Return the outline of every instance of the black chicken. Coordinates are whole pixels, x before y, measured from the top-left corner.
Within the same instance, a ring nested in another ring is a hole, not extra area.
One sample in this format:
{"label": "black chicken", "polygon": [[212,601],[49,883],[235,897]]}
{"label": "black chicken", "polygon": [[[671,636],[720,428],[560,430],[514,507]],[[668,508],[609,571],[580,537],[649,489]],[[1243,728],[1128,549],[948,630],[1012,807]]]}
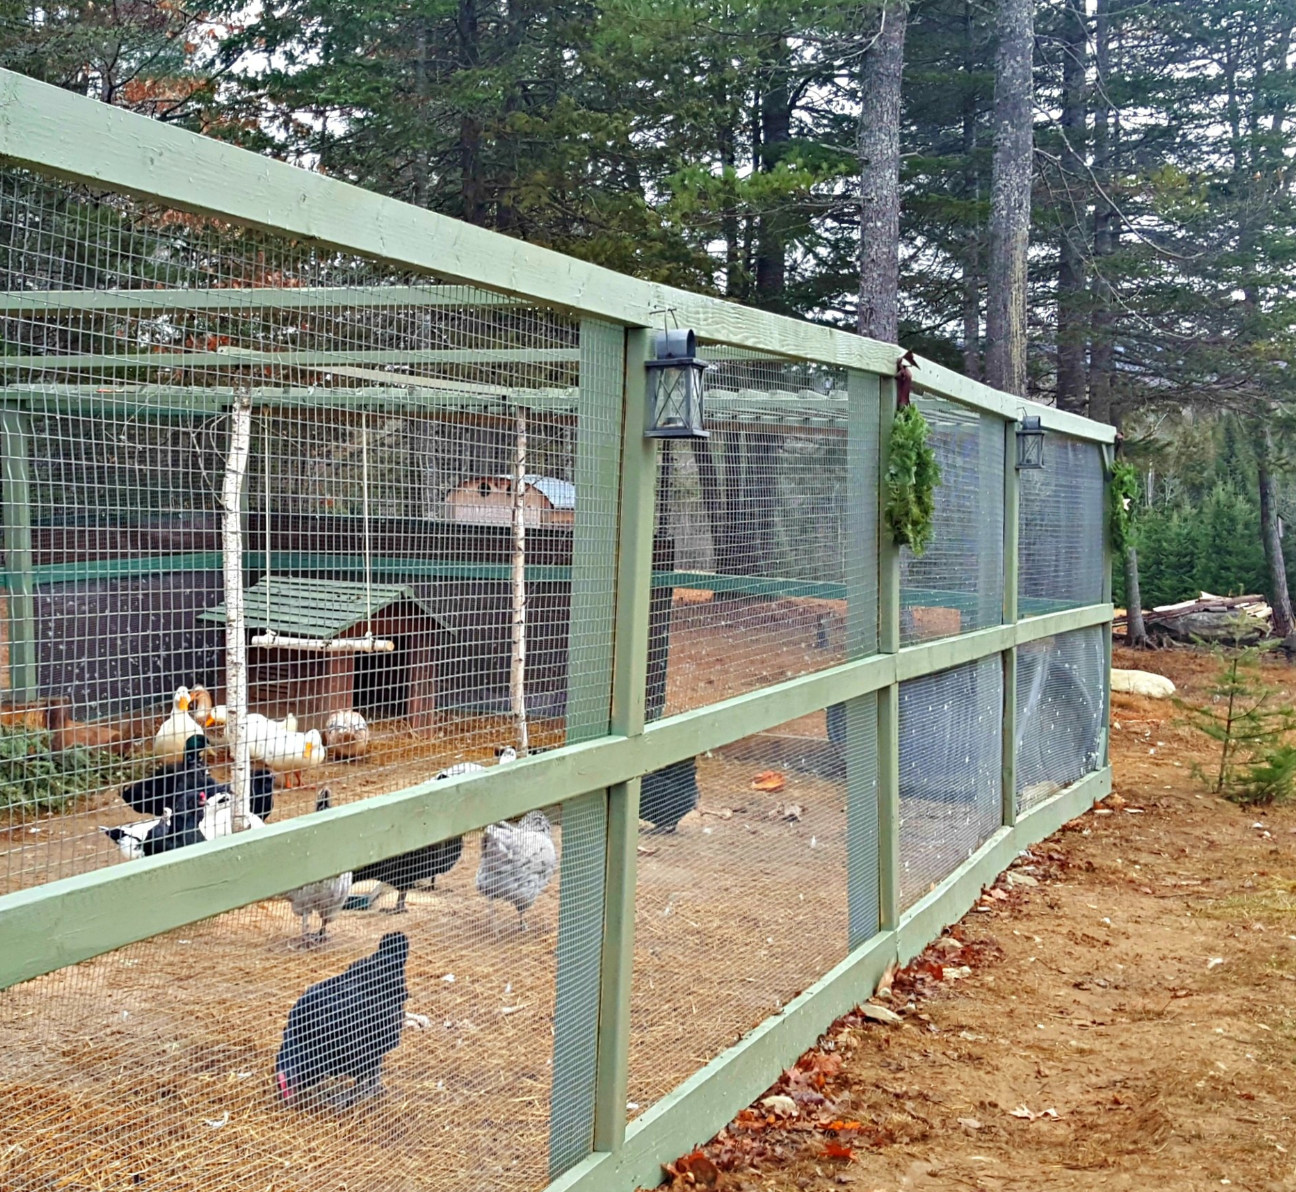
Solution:
{"label": "black chicken", "polygon": [[680,820],[697,806],[698,790],[695,758],[689,758],[644,776],[641,783],[639,816],[653,825],[653,831],[660,833],[674,832]]}
{"label": "black chicken", "polygon": [[352,963],[342,973],[310,986],[291,1009],[276,1063],[275,1081],[282,1101],[291,1106],[299,1096],[331,1077],[351,1077],[354,1084],[331,1102],[341,1108],[382,1092],[381,1070],[385,1055],[398,1045],[405,1019],[404,1006],[408,996],[404,972],[410,944],[405,933],[394,932],[383,935],[375,953]]}
{"label": "black chicken", "polygon": [[381,883],[371,894],[354,896],[347,900],[346,910],[367,910],[384,887],[390,886],[398,891],[397,901],[390,913],[405,913],[407,892],[422,882],[428,882],[435,888],[436,877],[450,871],[460,860],[463,850],[463,837],[454,837],[365,865],[353,871],[353,882],[374,881]]}
{"label": "black chicken", "polygon": [[161,817],[165,807],[171,807],[174,813],[179,813],[179,808],[187,804],[191,796],[198,795],[204,801],[218,793],[219,788],[206,766],[204,753],[208,746],[207,738],[196,733],[185,742],[184,755],[180,761],[164,765],[154,774],[143,780],[122,788],[121,797],[133,810],[142,815]]}
{"label": "black chicken", "polygon": [[273,771],[268,769],[253,769],[251,775],[251,793],[249,811],[264,821],[268,820],[273,809],[275,776]]}

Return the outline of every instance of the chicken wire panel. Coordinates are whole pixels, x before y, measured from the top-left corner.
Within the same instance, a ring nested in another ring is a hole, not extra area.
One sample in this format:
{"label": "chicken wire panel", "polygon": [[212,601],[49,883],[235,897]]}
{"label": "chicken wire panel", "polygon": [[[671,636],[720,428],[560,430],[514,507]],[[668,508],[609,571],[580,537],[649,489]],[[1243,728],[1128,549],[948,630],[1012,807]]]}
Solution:
{"label": "chicken wire panel", "polygon": [[333,913],[324,942],[304,948],[294,903],[274,898],[176,930],[11,988],[0,999],[0,1083],[6,1099],[0,1126],[0,1184],[9,1192],[44,1192],[51,1188],[165,1188],[169,1192],[297,1190],[532,1189],[547,1183],[559,902],[570,896],[552,876],[520,920],[517,912],[562,851],[562,829],[502,824],[421,850],[423,857],[388,858],[389,878],[408,890],[406,913],[393,916],[390,888],[365,910],[373,881],[326,881],[295,892],[298,906],[314,905],[308,927],[317,932],[320,907]]}
{"label": "chicken wire panel", "polygon": [[1019,472],[1019,613],[1028,616],[1101,602],[1104,596],[1104,538],[1105,478],[1102,448],[1097,444],[1050,432],[1044,439],[1044,468]]}
{"label": "chicken wire panel", "polygon": [[935,492],[934,534],[921,557],[904,547],[901,552],[901,641],[907,645],[1001,624],[1003,600],[1003,537],[1004,433],[1002,420],[970,410],[944,399],[924,396],[914,400],[930,424],[930,442],[941,469],[941,481]]}
{"label": "chicken wire panel", "polygon": [[629,1058],[629,1110],[632,1116],[656,1101],[829,970],[847,954],[852,916],[848,887],[847,845],[867,848],[868,822],[848,815],[848,780],[865,799],[872,791],[866,771],[877,772],[871,736],[846,744],[833,741],[823,711],[688,760],[644,781],[641,797],[642,832],[638,861]]}
{"label": "chicken wire panel", "polygon": [[[859,531],[847,522],[848,449],[846,376],[818,366],[746,358],[717,347],[706,351],[719,358],[707,375],[706,439],[660,441],[647,708],[649,719],[684,711],[843,662],[846,656],[848,543]],[[870,610],[877,609],[876,551],[866,560],[851,559],[851,593]],[[871,423],[857,467],[877,469],[876,429]],[[876,518],[871,508],[859,516]]]}
{"label": "chicken wire panel", "polygon": [[16,889],[111,862],[97,829],[131,814],[119,794],[138,781],[173,782],[190,736],[204,734],[214,782],[228,782],[223,493],[231,463],[233,407],[249,401],[250,447],[239,490],[252,746],[258,814],[280,818],[310,809],[322,781],[340,802],[401,788],[457,766],[485,766],[510,747],[534,749],[607,732],[623,360],[622,331],[317,247],[8,170],[0,172],[0,266],[6,347],[3,482],[5,582],[0,678],[7,707],[0,725],[0,889]]}
{"label": "chicken wire panel", "polygon": [[1017,649],[1017,681],[1015,747],[1016,793],[1019,809],[1025,811],[1102,766],[1102,734],[1107,715],[1103,626],[1073,631],[1024,645]]}
{"label": "chicken wire panel", "polygon": [[966,860],[1001,825],[1003,676],[1001,660],[998,655],[954,669],[909,680],[899,686],[901,906],[910,906]]}

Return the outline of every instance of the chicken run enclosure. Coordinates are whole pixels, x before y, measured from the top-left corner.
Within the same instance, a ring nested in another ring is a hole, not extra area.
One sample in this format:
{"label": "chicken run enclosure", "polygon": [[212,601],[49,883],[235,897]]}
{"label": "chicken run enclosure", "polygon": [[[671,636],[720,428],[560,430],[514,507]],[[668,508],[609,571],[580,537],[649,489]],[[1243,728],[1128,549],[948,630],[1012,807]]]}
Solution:
{"label": "chicken run enclosure", "polygon": [[[919,558],[893,544],[881,513],[896,392],[896,347],[624,277],[0,71],[3,611],[0,679],[0,1186],[7,1190],[625,1189],[657,1182],[660,1164],[716,1132],[897,961],[914,956],[1012,857],[1110,790],[1106,732],[1111,612],[1104,506],[1112,429],[1001,394],[924,359],[913,379],[941,469],[931,545]],[[657,330],[695,330],[705,371],[705,437],[649,438]],[[1043,419],[1044,468],[1017,468],[1022,415]]]}

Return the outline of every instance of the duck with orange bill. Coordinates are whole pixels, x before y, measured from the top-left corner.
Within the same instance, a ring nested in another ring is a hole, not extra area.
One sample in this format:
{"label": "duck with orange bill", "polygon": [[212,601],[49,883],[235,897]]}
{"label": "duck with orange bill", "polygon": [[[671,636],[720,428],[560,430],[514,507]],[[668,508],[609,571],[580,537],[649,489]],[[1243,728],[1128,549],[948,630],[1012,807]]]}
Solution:
{"label": "duck with orange bill", "polygon": [[174,693],[172,712],[162,724],[155,735],[153,745],[154,756],[161,762],[179,762],[184,758],[186,742],[196,736],[202,736],[203,730],[189,713],[192,696],[189,688],[182,686]]}

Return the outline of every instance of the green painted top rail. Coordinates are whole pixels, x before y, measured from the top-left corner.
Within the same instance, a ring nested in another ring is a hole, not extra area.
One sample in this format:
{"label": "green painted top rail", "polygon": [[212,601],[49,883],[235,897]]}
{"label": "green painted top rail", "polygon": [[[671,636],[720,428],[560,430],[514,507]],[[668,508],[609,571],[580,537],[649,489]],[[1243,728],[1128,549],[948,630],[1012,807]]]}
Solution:
{"label": "green painted top rail", "polygon": [[[705,340],[891,376],[899,349],[843,331],[636,279],[446,217],[82,97],[9,71],[0,71],[0,158],[50,175],[139,197],[374,258],[390,265],[631,327],[653,327],[666,307]],[[1014,420],[1024,409],[1040,416],[1045,427],[1099,442],[1114,441],[1114,428],[1002,393],[929,360],[922,360],[917,379],[923,390]]]}

